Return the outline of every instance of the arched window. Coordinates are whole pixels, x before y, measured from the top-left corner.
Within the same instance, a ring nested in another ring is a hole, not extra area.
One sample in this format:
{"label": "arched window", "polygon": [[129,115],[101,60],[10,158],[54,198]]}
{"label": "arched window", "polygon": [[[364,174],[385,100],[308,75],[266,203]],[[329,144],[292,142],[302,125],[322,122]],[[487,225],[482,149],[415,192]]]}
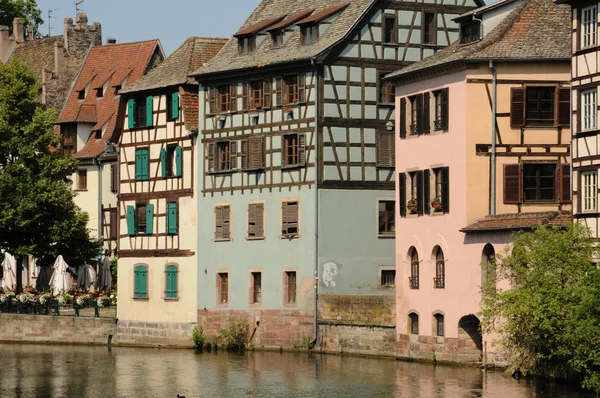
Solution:
{"label": "arched window", "polygon": [[434,279],[434,287],[437,289],[445,289],[445,264],[444,255],[442,250],[438,245],[435,252],[436,275]]}
{"label": "arched window", "polygon": [[412,247],[410,251],[411,276],[409,278],[409,285],[411,289],[419,289],[419,261],[418,254],[416,248]]}
{"label": "arched window", "polygon": [[139,264],[134,266],[134,298],[148,298],[148,280],[147,282],[148,274],[148,269],[147,265]]}
{"label": "arched window", "polygon": [[178,266],[175,264],[171,264],[166,267],[165,272],[165,299],[174,299],[178,297]]}
{"label": "arched window", "polygon": [[418,335],[419,333],[419,319],[418,314],[417,314],[413,312],[409,314],[409,330],[410,334],[413,334]]}
{"label": "arched window", "polygon": [[481,284],[482,288],[491,288],[495,290],[496,276],[495,251],[492,245],[488,243],[485,246],[482,252],[481,259]]}
{"label": "arched window", "polygon": [[443,337],[444,335],[444,315],[437,313],[439,314],[434,314],[435,323],[436,331],[435,331],[437,336]]}

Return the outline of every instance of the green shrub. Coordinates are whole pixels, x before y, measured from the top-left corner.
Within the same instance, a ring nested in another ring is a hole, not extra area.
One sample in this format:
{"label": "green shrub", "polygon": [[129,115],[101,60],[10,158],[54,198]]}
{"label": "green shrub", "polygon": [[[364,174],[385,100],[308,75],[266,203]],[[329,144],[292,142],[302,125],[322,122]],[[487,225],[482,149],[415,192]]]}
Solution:
{"label": "green shrub", "polygon": [[228,349],[238,350],[242,350],[245,348],[248,341],[249,327],[245,320],[241,319],[231,319],[229,322],[229,328],[218,330],[217,340]]}
{"label": "green shrub", "polygon": [[206,340],[206,336],[204,336],[202,327],[195,327],[192,334],[193,343],[196,349],[201,349],[204,345]]}

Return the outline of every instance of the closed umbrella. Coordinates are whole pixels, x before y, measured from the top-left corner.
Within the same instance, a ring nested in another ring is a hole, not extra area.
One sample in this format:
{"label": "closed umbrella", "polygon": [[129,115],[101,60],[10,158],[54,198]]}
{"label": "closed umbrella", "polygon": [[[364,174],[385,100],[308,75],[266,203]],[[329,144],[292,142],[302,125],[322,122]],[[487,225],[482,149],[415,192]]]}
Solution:
{"label": "closed umbrella", "polygon": [[2,264],[4,279],[4,289],[12,291],[16,288],[16,261],[14,257],[8,253],[5,253],[5,258]]}
{"label": "closed umbrella", "polygon": [[38,292],[42,292],[48,290],[50,286],[50,281],[52,274],[52,267],[48,266],[40,266],[40,268],[38,276],[36,282],[36,289]]}
{"label": "closed umbrella", "polygon": [[52,276],[50,280],[50,287],[54,295],[61,293],[67,292],[70,287],[70,283],[69,276],[67,272],[68,264],[64,260],[62,255],[59,255],[53,266],[53,272]]}
{"label": "closed umbrella", "polygon": [[111,262],[109,258],[105,256],[100,264],[100,268],[98,278],[98,288],[105,291],[110,292],[112,287],[112,283]]}
{"label": "closed umbrella", "polygon": [[78,272],[77,285],[78,289],[79,288],[87,291],[91,285],[96,285],[97,280],[97,276],[95,271],[91,265],[85,264],[82,268],[81,266]]}

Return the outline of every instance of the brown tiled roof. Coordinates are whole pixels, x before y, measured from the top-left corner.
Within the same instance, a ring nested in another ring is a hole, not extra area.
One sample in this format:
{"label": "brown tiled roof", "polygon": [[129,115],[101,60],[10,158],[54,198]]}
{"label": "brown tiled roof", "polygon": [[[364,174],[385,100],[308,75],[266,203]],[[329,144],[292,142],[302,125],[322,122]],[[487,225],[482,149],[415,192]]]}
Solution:
{"label": "brown tiled roof", "polygon": [[569,60],[571,55],[571,14],[569,5],[555,5],[552,0],[523,0],[521,4],[507,14],[501,23],[497,26],[480,41],[463,45],[457,42],[420,62],[408,66],[387,76],[389,78],[401,78],[445,66],[453,63],[484,62],[491,60],[521,60],[525,61],[538,60],[548,61],[555,60]]}
{"label": "brown tiled roof", "polygon": [[252,35],[269,27],[276,23],[278,23],[286,17],[284,15],[273,18],[270,18],[259,22],[250,26],[243,28],[239,30],[234,35],[234,37],[244,36],[248,35]]}
{"label": "brown tiled roof", "polygon": [[[141,42],[105,45],[92,48],[83,66],[76,82],[58,119],[57,124],[73,122],[86,123],[93,123],[92,132],[106,128],[100,139],[96,139],[94,133],[91,134],[86,143],[75,155],[76,158],[84,158],[97,157],[105,151],[107,141],[114,139],[113,135],[120,133],[121,127],[117,121],[119,112],[125,112],[125,106],[121,102],[120,96],[115,93],[114,86],[120,84],[127,76],[127,85],[134,84],[143,76],[155,51],[162,51],[158,40],[150,40]],[[95,88],[104,84],[110,76],[111,82],[102,97],[98,97]],[[89,83],[90,88],[84,100],[79,100],[77,90],[85,88]],[[96,117],[91,117],[94,108]]]}
{"label": "brown tiled roof", "polygon": [[291,16],[286,18],[282,21],[268,28],[267,31],[276,31],[287,27],[306,17],[312,13],[315,9],[310,9],[301,11]]}
{"label": "brown tiled roof", "polygon": [[[302,45],[300,41],[300,33],[298,28],[294,33],[284,44],[282,48],[274,48],[272,41],[268,38],[250,54],[238,54],[238,43],[236,38],[230,39],[218,55],[201,68],[193,73],[201,79],[203,75],[229,71],[263,67],[267,65],[274,65],[310,59],[319,56],[346,37],[361,18],[377,0],[353,0],[333,20],[327,30],[316,43],[309,45]],[[293,15],[306,10],[313,9],[318,13],[329,8],[348,3],[338,0],[263,0],[245,22],[240,30],[270,18],[277,16]]]}
{"label": "brown tiled roof", "polygon": [[548,212],[512,213],[508,214],[492,215],[482,218],[463,228],[459,231],[466,233],[475,232],[503,231],[521,230],[543,225],[558,226],[565,226],[571,222],[571,213],[567,212],[553,211]]}
{"label": "brown tiled roof", "polygon": [[128,86],[120,90],[120,94],[125,94],[188,84],[198,85],[196,80],[187,76],[192,72],[196,70],[215,56],[221,49],[228,39],[222,38],[190,37],[184,43],[159,65],[134,84]]}
{"label": "brown tiled roof", "polygon": [[327,8],[308,17],[297,22],[300,25],[322,20],[346,8],[350,3],[346,3]]}

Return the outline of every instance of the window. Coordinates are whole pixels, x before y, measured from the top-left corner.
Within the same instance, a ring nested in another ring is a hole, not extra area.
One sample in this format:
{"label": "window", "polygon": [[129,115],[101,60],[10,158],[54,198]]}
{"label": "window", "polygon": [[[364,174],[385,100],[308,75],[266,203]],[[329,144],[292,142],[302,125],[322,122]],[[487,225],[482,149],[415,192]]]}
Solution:
{"label": "window", "polygon": [[282,155],[283,167],[288,167],[303,166],[305,163],[305,134],[287,134],[283,135],[282,146]]}
{"label": "window", "polygon": [[445,264],[444,255],[442,249],[438,246],[435,252],[436,275],[434,279],[434,288],[439,289],[445,289]]}
{"label": "window", "polygon": [[570,127],[571,115],[570,102],[571,96],[569,87],[543,86],[530,86],[528,87],[515,87],[511,88],[511,96],[510,123],[512,128],[519,128],[525,126],[547,126]]}
{"label": "window", "polygon": [[85,90],[86,89],[77,91],[79,101],[80,100],[84,100],[85,98]]}
{"label": "window", "polygon": [[255,36],[245,36],[247,37],[242,37],[238,38],[239,52],[239,54],[248,54],[254,51],[255,49],[256,44],[256,40]]}
{"label": "window", "polygon": [[136,180],[141,181],[149,179],[149,148],[137,148],[136,151],[135,169],[136,171]]}
{"label": "window", "polygon": [[379,98],[379,103],[384,104],[394,104],[395,98],[395,86],[389,81],[384,80],[385,73],[381,73],[379,76],[379,91],[380,89]]}
{"label": "window", "polygon": [[207,144],[208,162],[208,172],[229,172],[237,169],[237,141],[221,141],[219,142]]}
{"label": "window", "polygon": [[409,278],[409,287],[412,289],[419,289],[419,263],[418,254],[416,248],[412,247],[410,253],[410,257],[411,275]]}
{"label": "window", "polygon": [[144,98],[130,99],[129,98],[127,107],[128,129],[140,128],[153,126],[153,96],[148,96]]}
{"label": "window", "polygon": [[96,130],[94,135],[96,140],[100,140],[102,137],[102,130]]}
{"label": "window", "polygon": [[[301,74],[297,75],[291,75],[276,79],[276,106],[291,105],[295,105],[299,103],[304,103],[306,100],[306,74]],[[268,81],[266,81],[267,86],[265,89],[265,96],[270,96],[265,101],[269,107],[271,102],[270,95],[270,85]]]}
{"label": "window", "polygon": [[430,131],[430,117],[429,113],[430,105],[430,95],[429,91],[424,93],[409,97],[411,108],[410,133],[413,135],[420,134],[428,134]]}
{"label": "window", "polygon": [[77,189],[80,190],[87,190],[87,170],[85,169],[81,169],[77,171]]}
{"label": "window", "polygon": [[77,151],[77,124],[73,123],[68,123],[70,124],[65,124],[61,126],[62,136],[63,134],[62,141],[62,153],[65,155],[74,155]]}
{"label": "window", "polygon": [[582,195],[581,204],[583,212],[597,212],[597,199],[598,195],[597,178],[597,171],[587,171],[581,172],[582,186]]}
{"label": "window", "polygon": [[[449,202],[450,198],[449,191],[449,167],[444,167],[442,168],[438,168],[433,170],[434,175],[435,179],[435,195],[432,204],[435,212],[442,212],[446,214],[449,213]],[[436,204],[437,201],[440,204]]]}
{"label": "window", "polygon": [[444,88],[446,89],[438,90],[433,92],[434,96],[435,104],[434,130],[438,131],[443,130],[448,130],[448,119],[449,111],[448,92],[448,88]]}
{"label": "window", "polygon": [[139,235],[148,235],[153,233],[154,208],[153,204],[139,203],[135,206],[127,206],[127,223],[128,233],[130,236]]}
{"label": "window", "polygon": [[118,216],[119,218],[118,209],[116,208],[111,208],[109,211],[109,239],[112,240],[117,240],[118,238]]}
{"label": "window", "polygon": [[147,287],[148,283],[147,284],[148,271],[147,266],[143,265],[136,265],[134,268],[134,298],[148,298],[148,291]]}
{"label": "window", "polygon": [[167,265],[165,272],[165,299],[176,299],[178,296],[178,265]]}
{"label": "window", "polygon": [[255,136],[242,141],[242,169],[247,170],[257,170],[265,168],[264,143],[264,138],[259,136]]}
{"label": "window", "polygon": [[395,281],[396,271],[394,270],[381,270],[381,278],[380,285],[384,287],[391,287],[395,286]]}
{"label": "window", "polygon": [[592,88],[594,89],[586,90],[581,92],[582,98],[582,130],[584,131],[595,130],[597,127],[597,88]]}
{"label": "window", "polygon": [[111,192],[116,193],[118,192],[119,180],[118,168],[118,164],[113,164],[110,169],[111,171]]}
{"label": "window", "polygon": [[441,314],[436,314],[434,315],[435,323],[436,335],[440,337],[444,337],[444,316]]}
{"label": "window", "polygon": [[422,181],[420,181],[421,174],[420,170],[419,172],[415,172],[411,173],[411,198],[412,200],[416,200],[417,204],[421,202],[420,197],[422,196],[420,195],[421,189]]}
{"label": "window", "polygon": [[147,230],[147,204],[138,204],[136,207],[136,214],[135,218],[136,230],[136,234],[141,235],[146,234]]}
{"label": "window", "polygon": [[286,303],[291,304],[296,303],[297,299],[297,288],[296,271],[286,271],[285,273],[286,295]]}
{"label": "window", "polygon": [[168,121],[175,120],[179,118],[179,95],[177,92],[173,92],[173,93],[165,95],[166,107],[166,117]]}
{"label": "window", "polygon": [[298,237],[299,231],[299,201],[283,201],[282,204],[282,238],[289,238]]}
{"label": "window", "polygon": [[523,191],[524,201],[555,201],[556,165],[557,164],[539,163],[537,164],[523,164]]}
{"label": "window", "polygon": [[378,200],[378,234],[380,235],[395,236],[395,200]]}
{"label": "window", "polygon": [[277,31],[272,33],[273,46],[276,48],[279,48],[283,46],[284,42],[284,32],[282,31]]}
{"label": "window", "polygon": [[222,85],[217,88],[218,98],[218,112],[226,112],[230,111],[230,102],[231,104],[230,98],[231,90],[229,85]]}
{"label": "window", "polygon": [[134,113],[134,126],[139,128],[148,126],[147,119],[147,101],[141,98],[135,100],[134,103],[135,108]]}
{"label": "window", "polygon": [[301,28],[302,36],[301,38],[302,44],[307,45],[315,43],[318,40],[319,36],[319,28],[318,24],[306,24],[308,25],[303,25]]}
{"label": "window", "polygon": [[227,241],[231,240],[231,234],[230,217],[231,209],[229,205],[221,205],[219,206],[215,206],[215,241]]}
{"label": "window", "polygon": [[260,80],[258,81],[254,81],[250,83],[250,90],[249,105],[250,109],[261,109],[263,106],[263,99],[264,81]]}
{"label": "window", "polygon": [[597,10],[596,5],[582,8],[581,15],[581,33],[582,37],[581,42],[582,46],[585,47],[596,45],[597,25],[596,21],[597,19]]}
{"label": "window", "polygon": [[176,177],[182,177],[182,159],[183,155],[181,147],[177,145],[168,145],[167,147],[161,149],[161,169],[163,178]]}
{"label": "window", "polygon": [[96,88],[96,97],[98,98],[102,98],[104,94],[104,89],[103,87],[100,87]]}
{"label": "window", "polygon": [[378,167],[395,168],[395,136],[393,132],[377,132],[376,149],[376,166]]}
{"label": "window", "polygon": [[415,313],[410,313],[409,316],[409,326],[410,334],[418,335],[419,333],[419,318],[417,314]]}
{"label": "window", "polygon": [[526,92],[526,121],[527,125],[554,125],[554,103],[555,87],[527,87]]}
{"label": "window", "polygon": [[436,44],[437,40],[436,13],[431,13],[425,12],[423,19],[422,36],[423,44]]}
{"label": "window", "polygon": [[251,303],[255,304],[257,303],[261,303],[262,299],[262,276],[261,272],[252,272],[251,275],[252,280],[251,293],[252,291],[251,298]]}
{"label": "window", "polygon": [[216,166],[217,171],[226,171],[234,169],[232,166],[232,161],[231,144],[228,140],[224,142],[220,142],[216,144],[217,168]]}
{"label": "window", "polygon": [[248,214],[247,239],[264,239],[264,203],[252,203],[248,205]]}
{"label": "window", "polygon": [[462,44],[470,43],[476,41],[480,39],[481,30],[480,21],[470,21],[465,23],[461,24],[460,29],[460,40]]}
{"label": "window", "polygon": [[224,304],[228,303],[228,273],[224,272],[226,273],[218,273],[217,275],[218,287],[218,299],[220,304]]}
{"label": "window", "polygon": [[293,75],[284,77],[285,89],[285,103],[290,104],[299,103],[298,88],[299,88],[298,81],[298,75]]}
{"label": "window", "polygon": [[178,231],[178,202],[167,202],[166,215],[166,231],[167,235],[177,235]]}
{"label": "window", "polygon": [[384,15],[384,44],[398,44],[397,35],[397,20],[395,15]]}

